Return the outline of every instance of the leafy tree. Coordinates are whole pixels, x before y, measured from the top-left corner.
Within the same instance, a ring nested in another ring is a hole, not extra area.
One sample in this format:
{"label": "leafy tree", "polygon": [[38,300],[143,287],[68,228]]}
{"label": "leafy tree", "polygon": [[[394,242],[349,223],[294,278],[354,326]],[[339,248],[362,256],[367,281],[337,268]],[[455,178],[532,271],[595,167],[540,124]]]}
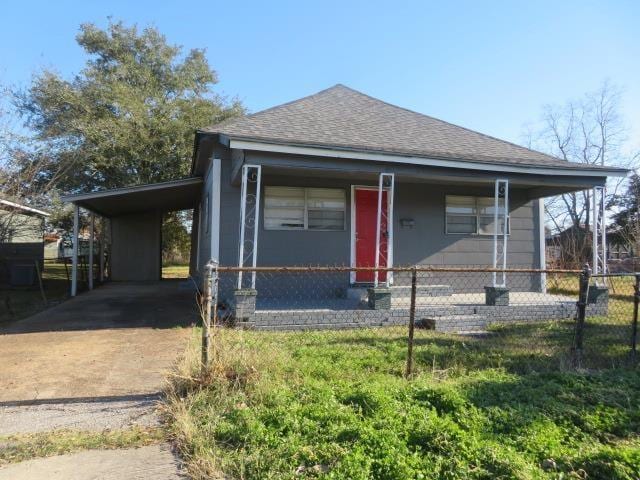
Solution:
{"label": "leafy tree", "polygon": [[212,92],[212,87],[217,81],[217,74],[209,66],[203,50],[193,49],[183,56],[181,47],[168,44],[165,37],[155,28],[139,29],[111,21],[105,31],[92,24],[82,24],[76,41],[90,57],[84,69],[70,81],[47,69],[37,76],[28,89],[16,94],[14,103],[38,141],[45,145],[52,159],[41,174],[41,178],[56,178],[57,187],[65,192],[90,191],[127,185],[149,183],[179,178],[188,174],[195,128],[217,122],[243,113],[243,107],[236,101],[230,101]]}

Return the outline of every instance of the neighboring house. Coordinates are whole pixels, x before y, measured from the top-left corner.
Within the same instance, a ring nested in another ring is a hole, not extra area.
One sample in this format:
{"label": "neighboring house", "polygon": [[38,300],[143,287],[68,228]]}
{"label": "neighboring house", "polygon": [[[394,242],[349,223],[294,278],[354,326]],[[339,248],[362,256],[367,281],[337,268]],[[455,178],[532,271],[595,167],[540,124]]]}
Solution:
{"label": "neighboring house", "polygon": [[62,258],[64,249],[62,236],[56,233],[49,233],[44,235],[44,258],[48,260],[52,260]]}
{"label": "neighboring house", "polygon": [[35,261],[42,267],[44,255],[44,237],[45,219],[49,214],[41,210],[34,208],[5,199],[0,199],[0,283],[4,284],[8,283],[16,286],[33,285],[37,278]]}
{"label": "neighboring house", "polygon": [[[545,243],[542,201],[543,197],[605,185],[607,176],[625,176],[623,169],[571,163],[384,102],[339,84],[319,93],[257,113],[196,131],[191,177],[170,182],[70,196],[65,200],[111,219],[112,280],[156,280],[160,278],[160,227],[162,211],[194,208],[191,274],[199,278],[207,261],[215,258],[221,265],[264,266],[321,265],[378,266],[425,264],[445,266],[470,266],[545,267]],[[327,293],[351,286],[393,281],[383,273],[376,279],[372,272],[356,272],[335,278]],[[506,261],[493,253],[495,241],[508,244]],[[249,274],[238,283],[243,287],[256,287],[260,296],[260,285],[253,285]]]}
{"label": "neighboring house", "polygon": [[[579,226],[571,226],[561,231],[552,234],[548,232],[546,236],[546,255],[547,265],[557,268],[580,268],[586,263],[590,263],[592,258],[592,230],[583,224]],[[633,271],[634,261],[634,251],[633,246],[617,226],[613,225],[606,228],[606,253],[608,268],[613,273],[624,271]]]}

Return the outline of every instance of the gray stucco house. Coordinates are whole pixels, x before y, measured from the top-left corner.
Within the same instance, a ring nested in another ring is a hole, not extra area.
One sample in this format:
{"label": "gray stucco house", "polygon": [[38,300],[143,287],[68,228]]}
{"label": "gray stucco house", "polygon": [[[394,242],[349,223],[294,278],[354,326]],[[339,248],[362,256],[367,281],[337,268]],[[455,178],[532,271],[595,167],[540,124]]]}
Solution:
{"label": "gray stucco house", "polygon": [[[542,204],[543,197],[605,185],[607,176],[625,176],[624,169],[575,164],[384,102],[338,84],[311,96],[196,131],[191,177],[170,182],[71,196],[66,200],[111,220],[111,278],[115,281],[147,281],[160,279],[160,224],[162,211],[194,208],[190,273],[197,278],[210,258],[225,266],[299,266],[303,265],[390,266],[421,264],[449,266],[492,266],[545,268],[545,245]],[[393,277],[368,271],[348,274],[337,279],[338,286],[392,284]],[[235,286],[261,289],[247,274]],[[504,284],[504,279],[494,280],[494,286]]]}

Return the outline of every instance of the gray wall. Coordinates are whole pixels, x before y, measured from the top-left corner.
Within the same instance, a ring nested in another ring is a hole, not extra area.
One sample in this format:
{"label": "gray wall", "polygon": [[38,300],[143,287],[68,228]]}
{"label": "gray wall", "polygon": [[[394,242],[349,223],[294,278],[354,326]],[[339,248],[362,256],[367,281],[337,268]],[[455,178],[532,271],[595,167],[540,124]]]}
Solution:
{"label": "gray wall", "polygon": [[127,215],[111,218],[112,234],[111,278],[115,281],[158,281],[161,277],[161,228],[162,216],[160,212],[150,212],[146,213]]}
{"label": "gray wall", "polygon": [[[394,209],[394,265],[422,264],[443,265],[489,265],[492,260],[492,236],[456,235],[445,233],[445,198],[447,194],[491,196],[492,188],[477,188],[396,182],[396,189]],[[263,175],[263,185],[300,186],[343,188],[347,193],[347,223],[345,231],[306,231],[298,230],[280,231],[264,229],[261,212],[258,258],[259,265],[350,265],[350,201],[352,181],[346,180]],[[512,189],[510,193],[511,231],[508,242],[508,266],[538,267],[537,219],[534,214],[534,202],[527,202],[524,192]],[[238,224],[240,188],[230,185],[230,162],[223,162],[222,176],[221,249],[221,265],[237,265],[239,230]],[[412,218],[415,222],[414,228],[403,228],[400,224],[401,218]]]}

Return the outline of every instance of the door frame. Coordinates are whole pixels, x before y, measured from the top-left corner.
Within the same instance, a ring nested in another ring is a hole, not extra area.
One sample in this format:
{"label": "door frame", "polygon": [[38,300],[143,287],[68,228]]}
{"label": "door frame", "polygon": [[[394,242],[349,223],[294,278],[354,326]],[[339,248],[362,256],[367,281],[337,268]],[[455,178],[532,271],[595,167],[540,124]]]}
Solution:
{"label": "door frame", "polygon": [[[355,239],[356,217],[355,192],[357,189],[378,191],[379,187],[370,185],[351,185],[350,218],[350,267],[356,268],[356,250]],[[389,236],[387,240],[387,259],[388,265],[393,266],[393,225],[390,225],[389,232]],[[391,189],[386,187],[382,189],[387,191],[387,213],[392,207]],[[371,282],[356,282],[356,272],[350,271],[350,285],[367,284]],[[393,273],[388,271],[387,276],[390,285],[393,283]]]}

